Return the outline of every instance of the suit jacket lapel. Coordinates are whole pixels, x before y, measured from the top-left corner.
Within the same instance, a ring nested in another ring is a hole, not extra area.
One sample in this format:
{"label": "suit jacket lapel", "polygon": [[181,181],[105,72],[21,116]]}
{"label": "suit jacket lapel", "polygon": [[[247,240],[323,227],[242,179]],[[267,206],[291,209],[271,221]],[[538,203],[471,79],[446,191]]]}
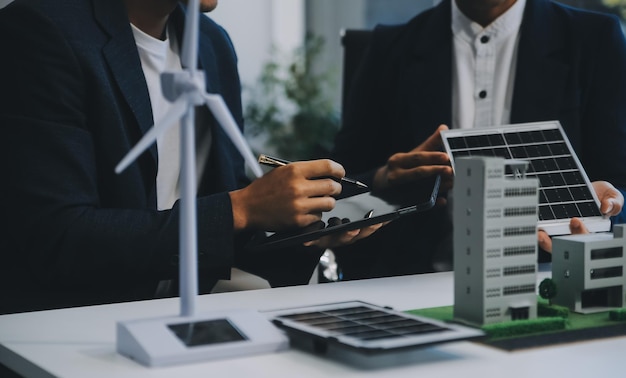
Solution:
{"label": "suit jacket lapel", "polygon": [[[217,67],[214,61],[215,54],[213,46],[210,40],[210,37],[200,31],[201,38],[199,38],[198,60],[198,64],[197,68],[204,69],[206,77],[205,78],[206,91],[210,93],[216,93],[214,86],[215,79],[218,78]],[[176,10],[170,15],[170,22],[173,23],[181,50],[184,44],[184,28],[186,12],[186,9],[183,5],[179,4]],[[200,28],[202,28],[202,24],[200,24]]]}
{"label": "suit jacket lapel", "polygon": [[521,28],[511,118],[512,123],[541,121],[554,119],[558,113],[563,91],[566,85],[570,67],[565,60],[561,58],[565,43],[562,37],[562,29],[553,23],[549,15],[551,9],[544,0],[528,0]]}
{"label": "suit jacket lapel", "polygon": [[[239,152],[235,150],[233,145],[229,138],[218,124],[208,109],[205,112],[208,113],[206,118],[211,120],[210,125],[213,138],[211,158],[211,168],[210,176],[212,181],[211,186],[214,191],[232,190],[235,181],[233,173],[235,169],[232,165],[232,161],[231,156],[236,156]],[[203,34],[203,38],[200,39],[199,56],[199,63],[206,75],[206,92],[213,93],[221,94],[222,90],[220,83],[216,58],[216,52],[210,35]]]}
{"label": "suit jacket lapel", "polygon": [[[228,158],[234,154],[238,154],[228,137],[217,123],[208,108],[204,106],[196,109],[196,115],[207,122],[197,123],[196,127],[210,127],[212,138],[209,163],[202,175],[198,193],[204,194],[233,189],[236,181],[234,177],[235,169],[232,165],[232,160]],[[202,23],[200,23],[200,33],[198,55],[198,68],[202,69],[205,75],[205,90],[209,93],[221,93],[220,78],[218,71],[217,54],[210,35],[202,30]],[[181,48],[183,44],[185,13],[185,7],[181,5],[172,13],[170,20],[174,23]]]}
{"label": "suit jacket lapel", "polygon": [[451,9],[449,1],[444,1],[434,9],[433,13],[424,27],[414,33],[420,33],[408,40],[416,41],[414,46],[409,46],[409,62],[407,66],[406,79],[408,95],[404,97],[414,103],[407,104],[411,115],[410,122],[415,131],[416,143],[420,143],[442,123],[451,124],[452,105],[451,100],[452,83],[451,79],[452,69],[452,37],[450,25]]}
{"label": "suit jacket lapel", "polygon": [[[130,27],[122,1],[116,0],[93,0],[95,16],[101,26],[109,35],[111,39],[103,46],[103,54],[116,82],[138,125],[144,135],[154,124],[149,94],[136,45]],[[156,144],[152,144],[149,150],[155,162],[157,158]]]}

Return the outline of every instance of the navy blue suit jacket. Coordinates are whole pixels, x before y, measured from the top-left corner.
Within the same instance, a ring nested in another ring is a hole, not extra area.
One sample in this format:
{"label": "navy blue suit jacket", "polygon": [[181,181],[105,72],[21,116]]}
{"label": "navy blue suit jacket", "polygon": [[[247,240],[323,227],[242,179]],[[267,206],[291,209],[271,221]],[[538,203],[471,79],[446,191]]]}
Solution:
{"label": "navy blue suit jacket", "polygon": [[[576,10],[547,0],[528,0],[521,27],[517,67],[511,114],[511,124],[559,119],[591,180],[608,180],[623,191],[626,189],[626,64],[626,43],[616,17]],[[419,15],[404,25],[375,28],[369,50],[351,86],[343,126],[337,137],[333,158],[343,164],[350,175],[362,174],[361,179],[370,182],[375,169],[383,165],[392,154],[411,150],[425,140],[441,124],[452,124],[452,57],[451,0],[444,0],[441,4]],[[359,264],[366,251],[380,259],[379,266],[396,264],[390,260],[399,259],[400,263],[386,271],[375,268],[371,275],[389,275],[393,269],[406,273],[429,270],[430,259],[444,228],[450,226],[443,215],[435,211],[397,224],[393,223],[351,248],[343,249],[355,255],[355,264]]]}
{"label": "navy blue suit jacket", "polygon": [[[0,11],[0,45],[6,53],[0,64],[0,125],[2,131],[0,165],[3,177],[1,210],[3,222],[0,232],[3,261],[0,268],[0,313],[4,312],[151,298],[159,280],[175,277],[178,269],[178,203],[169,211],[156,211],[156,186],[157,156],[155,145],[121,175],[114,174],[114,167],[153,124],[151,103],[123,0],[19,0]],[[250,233],[234,234],[229,192],[247,184],[243,160],[229,139],[209,115],[212,138],[210,160],[200,182],[198,202],[198,244],[201,291],[209,290],[217,278],[228,278],[231,267],[236,265],[264,276],[274,285],[307,283],[321,252],[310,247],[298,255],[287,251],[274,251],[283,264],[265,263],[261,256],[246,253],[242,247],[251,237]],[[207,17],[202,17],[200,28],[199,65],[205,71],[207,91],[222,95],[239,125],[243,127],[239,80],[234,49],[225,31]],[[170,17],[182,36],[185,11],[180,6]]]}

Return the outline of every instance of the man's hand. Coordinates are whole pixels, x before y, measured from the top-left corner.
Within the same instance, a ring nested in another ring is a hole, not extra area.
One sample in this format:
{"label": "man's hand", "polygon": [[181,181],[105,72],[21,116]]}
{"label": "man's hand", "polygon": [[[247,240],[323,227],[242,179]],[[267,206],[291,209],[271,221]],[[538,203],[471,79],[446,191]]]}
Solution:
{"label": "man's hand", "polygon": [[437,129],[428,139],[408,153],[396,153],[389,158],[386,165],[380,168],[376,173],[374,179],[374,190],[380,190],[406,182],[417,180],[439,174],[442,179],[440,190],[445,191],[452,187],[453,175],[449,157],[445,152],[441,152],[442,143],[440,132],[449,129],[444,125],[440,125]]}
{"label": "man's hand", "polygon": [[[613,216],[620,213],[624,204],[624,198],[620,191],[616,189],[613,185],[605,181],[594,181],[592,185],[600,202],[600,210],[604,216]],[[544,230],[538,230],[538,239],[539,247],[544,250],[551,253],[552,251],[552,241],[549,235]],[[585,234],[590,232],[579,218],[572,218],[569,225],[571,234]]]}
{"label": "man's hand", "polygon": [[274,169],[244,188],[230,193],[233,211],[235,230],[242,230],[248,228],[254,228],[266,231],[276,231],[296,227],[304,227],[321,219],[321,213],[333,209],[335,205],[335,200],[332,196],[339,194],[342,188],[341,184],[330,178],[319,179],[319,177],[332,177],[339,179],[345,175],[345,171],[342,166],[334,161],[324,159],[320,160],[296,162]]}
{"label": "man's hand", "polygon": [[[545,231],[540,229],[538,232],[538,244],[540,248],[547,252],[552,253],[552,239]],[[582,221],[578,218],[571,218],[569,226],[571,234],[586,234],[590,232],[588,230]]]}
{"label": "man's hand", "polygon": [[606,181],[593,181],[592,185],[597,196],[600,201],[600,210],[604,216],[613,216],[620,213],[624,204],[624,198],[621,192],[610,183]]}
{"label": "man's hand", "polygon": [[388,222],[384,223],[381,223],[369,226],[363,228],[325,236],[313,241],[305,243],[304,245],[309,246],[313,245],[324,249],[337,247],[351,244],[357,241],[365,238],[371,235]]}

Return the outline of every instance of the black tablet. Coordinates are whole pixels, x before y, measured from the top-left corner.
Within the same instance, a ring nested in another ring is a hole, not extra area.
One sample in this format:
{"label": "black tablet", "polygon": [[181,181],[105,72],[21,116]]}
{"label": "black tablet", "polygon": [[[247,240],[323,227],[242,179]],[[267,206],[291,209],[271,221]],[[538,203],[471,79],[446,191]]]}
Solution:
{"label": "black tablet", "polygon": [[321,220],[304,228],[271,234],[266,238],[249,246],[250,249],[259,250],[295,245],[314,240],[326,235],[353,230],[380,223],[390,221],[405,215],[421,212],[431,209],[435,205],[441,180],[440,176],[433,177],[419,180],[390,189],[377,192],[366,192],[338,199],[335,207],[332,211],[324,213]]}

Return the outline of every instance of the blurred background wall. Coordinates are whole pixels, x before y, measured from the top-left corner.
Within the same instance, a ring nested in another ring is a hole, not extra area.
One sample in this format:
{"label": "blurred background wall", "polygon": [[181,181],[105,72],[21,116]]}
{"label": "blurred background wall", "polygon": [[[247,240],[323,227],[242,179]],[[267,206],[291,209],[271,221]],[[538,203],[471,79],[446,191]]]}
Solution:
{"label": "blurred background wall", "polygon": [[361,29],[374,27],[378,23],[392,24],[406,21],[418,13],[438,2],[440,0],[253,0],[221,0],[217,9],[209,15],[224,26],[231,35],[240,59],[239,66],[243,84],[247,86],[254,85],[260,74],[263,66],[271,56],[272,46],[280,53],[288,53],[302,44],[307,31],[324,39],[325,43],[324,51],[318,59],[318,68],[336,73],[334,89],[332,96],[338,108],[340,97],[340,91],[342,54],[340,39],[341,30],[349,28]]}

